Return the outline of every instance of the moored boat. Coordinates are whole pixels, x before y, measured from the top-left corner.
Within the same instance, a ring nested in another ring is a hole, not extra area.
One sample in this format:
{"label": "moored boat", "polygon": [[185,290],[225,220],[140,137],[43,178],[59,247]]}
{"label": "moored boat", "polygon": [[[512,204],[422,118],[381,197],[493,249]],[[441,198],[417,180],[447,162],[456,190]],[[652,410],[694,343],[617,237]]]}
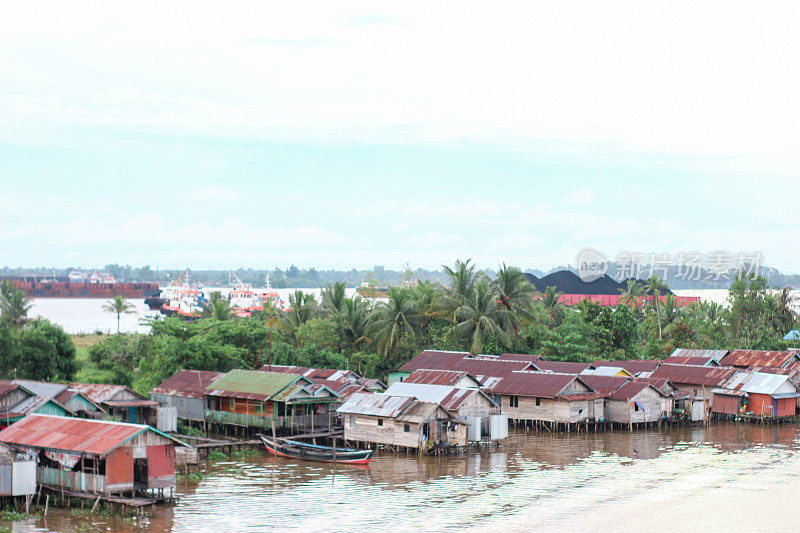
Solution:
{"label": "moored boat", "polygon": [[339,448],[317,445],[286,439],[269,437],[259,434],[259,436],[269,453],[276,456],[314,461],[364,465],[368,463],[374,451],[373,449],[361,450],[349,448]]}

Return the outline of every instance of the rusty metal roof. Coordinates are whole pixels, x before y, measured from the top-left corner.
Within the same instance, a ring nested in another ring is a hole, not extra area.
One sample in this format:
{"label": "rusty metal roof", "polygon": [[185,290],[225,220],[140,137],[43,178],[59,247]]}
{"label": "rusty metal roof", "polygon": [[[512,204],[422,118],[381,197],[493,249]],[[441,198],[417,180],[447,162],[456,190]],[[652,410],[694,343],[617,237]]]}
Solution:
{"label": "rusty metal roof", "polygon": [[158,407],[159,403],[155,401],[149,400],[143,400],[137,399],[135,400],[108,400],[104,404],[112,407]]}
{"label": "rusty metal roof", "polygon": [[448,369],[455,363],[469,356],[469,352],[437,351],[439,350],[424,350],[407,363],[400,367],[399,371],[412,372],[419,369]]}
{"label": "rusty metal roof", "polygon": [[77,383],[74,382],[70,384],[70,388],[77,390],[93,402],[100,404],[104,403],[108,400],[113,400],[119,394],[125,392],[129,393],[141,399],[146,399],[128,387],[123,385],[105,384]]}
{"label": "rusty metal roof", "polygon": [[4,380],[0,380],[0,397],[1,397],[10,392],[18,388],[18,384],[11,381]]}
{"label": "rusty metal roof", "polygon": [[778,393],[793,393],[798,392],[798,387],[794,383],[790,381],[788,376],[776,374],[756,372],[738,372],[719,387],[728,390],[740,391],[751,393],[771,395]]}
{"label": "rusty metal roof", "polygon": [[647,388],[651,388],[656,391],[659,395],[664,396],[664,393],[657,388],[646,382],[641,380],[634,380],[626,383],[609,395],[609,399],[614,400],[629,400],[637,395]]}
{"label": "rusty metal roof", "polygon": [[366,387],[369,391],[380,390],[384,390],[388,387],[382,380],[374,378],[362,378],[357,379],[357,383],[358,383]]}
{"label": "rusty metal roof", "polygon": [[663,364],[654,371],[650,377],[655,378],[664,378],[675,384],[683,384],[703,386],[718,387],[733,375],[737,371],[734,367],[725,366],[713,367],[690,365]]}
{"label": "rusty metal roof", "polygon": [[783,367],[794,361],[798,360],[797,354],[791,350],[781,351],[739,350],[733,350],[720,360],[720,364],[725,365],[741,367],[757,366],[760,367]]}
{"label": "rusty metal roof", "polygon": [[607,376],[591,374],[581,374],[581,379],[584,383],[594,390],[601,393],[608,394],[616,390],[621,386],[629,381],[630,378],[619,376]]}
{"label": "rusty metal roof", "polygon": [[518,354],[504,353],[498,358],[506,360],[513,360],[534,362],[536,361],[545,360],[542,355],[534,354]]}
{"label": "rusty metal roof", "polygon": [[245,399],[268,400],[304,377],[294,374],[286,374],[258,371],[232,370],[218,378],[206,387],[206,394],[212,396],[232,397]]}
{"label": "rusty metal roof", "polygon": [[490,389],[490,393],[497,394],[553,398],[560,395],[563,390],[571,383],[576,380],[588,388],[587,392],[593,392],[589,386],[580,378],[573,374],[565,374],[549,372],[513,372],[502,379]]}
{"label": "rusty metal roof", "polygon": [[410,396],[422,401],[438,403],[447,410],[457,410],[467,400],[477,395],[484,396],[489,403],[493,403],[491,399],[478,389],[474,388],[459,388],[447,385],[443,385],[422,383],[411,383],[407,381],[393,383],[387,390],[386,394],[401,396]]}
{"label": "rusty metal roof", "polygon": [[[415,423],[422,423],[434,417],[433,415],[442,407],[438,403],[434,402],[419,401],[413,400],[413,403],[406,408],[396,417],[397,421]],[[449,418],[454,418],[444,410],[444,414]]]}
{"label": "rusty metal roof", "polygon": [[263,365],[257,370],[262,371],[266,371],[276,373],[304,375],[308,372],[312,371],[313,369],[309,367],[305,367],[289,365]]}
{"label": "rusty metal roof", "polygon": [[667,379],[663,378],[643,377],[635,377],[634,380],[638,381],[642,381],[648,383],[658,389],[665,394],[669,391],[673,391],[678,388]]}
{"label": "rusty metal roof", "polygon": [[716,358],[705,356],[676,356],[672,355],[663,360],[664,363],[671,364],[691,365],[698,366],[718,366],[719,364]]}
{"label": "rusty metal roof", "polygon": [[513,361],[496,359],[476,358],[458,360],[448,369],[467,372],[485,385],[486,379],[494,377],[501,378],[517,371],[530,370],[535,370],[533,363],[522,361]]}
{"label": "rusty metal roof", "polygon": [[468,378],[475,382],[476,386],[480,385],[479,381],[468,373],[464,371],[456,370],[435,370],[421,369],[415,371],[402,382],[407,383],[418,383],[427,384],[446,385],[453,386],[464,378]]}
{"label": "rusty metal roof", "polygon": [[177,396],[202,399],[205,395],[207,386],[224,374],[221,372],[190,370],[180,370],[172,376],[151,390],[149,394],[157,394],[171,396]]}
{"label": "rusty metal roof", "polygon": [[28,390],[39,396],[45,396],[54,398],[69,388],[68,385],[61,383],[52,383],[43,381],[25,380],[18,379],[14,381]]}
{"label": "rusty metal roof", "polygon": [[591,368],[593,365],[589,363],[570,362],[560,361],[549,361],[541,360],[533,363],[536,368],[541,371],[550,371],[558,373],[571,374],[578,374],[587,369]]}
{"label": "rusty metal roof", "polygon": [[151,428],[143,425],[44,415],[31,414],[0,432],[0,441],[11,444],[81,453],[91,453],[97,455],[106,455],[130,439]]}
{"label": "rusty metal roof", "polygon": [[344,414],[356,414],[394,418],[400,414],[404,409],[417,400],[407,396],[394,396],[383,393],[357,393],[353,395],[337,409],[337,412]]}
{"label": "rusty metal roof", "polygon": [[642,372],[651,372],[663,361],[650,359],[634,359],[632,360],[598,360],[593,363],[595,367],[608,366],[620,367],[624,369],[628,372],[635,375]]}

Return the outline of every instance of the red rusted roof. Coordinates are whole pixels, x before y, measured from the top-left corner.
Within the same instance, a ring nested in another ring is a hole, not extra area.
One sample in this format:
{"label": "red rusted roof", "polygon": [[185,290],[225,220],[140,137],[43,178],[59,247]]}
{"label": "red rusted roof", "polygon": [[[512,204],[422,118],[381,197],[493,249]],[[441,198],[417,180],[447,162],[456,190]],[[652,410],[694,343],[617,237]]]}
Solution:
{"label": "red rusted roof", "polygon": [[[490,393],[497,394],[553,398],[557,396],[571,383],[576,380],[590,388],[582,379],[572,374],[564,374],[548,372],[513,372],[503,378],[490,389]],[[593,392],[591,389],[585,392]]]}
{"label": "red rusted roof", "polygon": [[424,350],[419,354],[400,368],[399,371],[410,372],[421,369],[449,369],[455,363],[462,360],[471,354],[467,352],[437,351],[435,350]]}
{"label": "red rusted roof", "polygon": [[135,436],[149,429],[149,427],[142,425],[55,416],[31,414],[0,432],[0,441],[11,444],[90,454],[105,455]]}
{"label": "red rusted roof", "polygon": [[421,369],[415,371],[403,381],[407,383],[417,383],[428,384],[447,385],[452,386],[456,384],[466,376],[470,379],[479,383],[477,379],[466,372],[454,370],[435,370]]}
{"label": "red rusted roof", "polygon": [[145,398],[124,385],[104,384],[77,383],[72,382],[70,387],[82,393],[87,398],[96,403],[100,404],[104,403],[108,400],[114,399],[115,396],[123,392],[127,392],[141,399]]}
{"label": "red rusted roof", "polygon": [[569,394],[556,396],[560,400],[574,401],[579,400],[586,400],[603,398],[607,395],[605,393],[597,392],[585,392],[587,393]]}
{"label": "red rusted roof", "polygon": [[527,370],[536,370],[532,363],[523,361],[513,361],[496,359],[474,358],[460,360],[456,362],[451,366],[450,370],[456,370],[466,372],[482,381],[484,377],[503,377],[508,375],[513,372]]}
{"label": "red rusted roof", "polygon": [[288,365],[263,365],[257,370],[262,371],[266,371],[276,373],[304,375],[313,369],[309,367],[294,366]]}
{"label": "red rusted roof", "polygon": [[663,393],[655,387],[641,380],[634,380],[623,385],[618,389],[609,395],[609,399],[614,400],[629,400],[641,392],[649,387],[651,387],[663,396]]}
{"label": "red rusted roof", "polygon": [[756,366],[761,367],[776,367],[780,368],[797,359],[795,352],[789,350],[783,351],[738,350],[733,350],[720,360],[720,364],[724,365],[742,367]]}
{"label": "red rusted roof", "polygon": [[595,367],[608,366],[620,367],[634,375],[641,372],[651,372],[663,361],[650,359],[634,359],[632,360],[598,360],[593,363]]}
{"label": "red rusted roof", "polygon": [[619,376],[604,376],[588,374],[582,374],[581,377],[582,381],[594,390],[602,393],[609,394],[617,389],[624,384],[629,381],[630,378]]}
{"label": "red rusted roof", "polygon": [[504,353],[498,358],[508,360],[528,361],[532,362],[544,360],[543,356],[536,354],[518,354]]}
{"label": "red rusted roof", "polygon": [[673,390],[678,388],[667,379],[663,378],[658,378],[648,377],[644,378],[640,377],[635,377],[634,380],[638,381],[642,381],[651,385],[663,392]]}
{"label": "red rusted roof", "polygon": [[738,370],[728,366],[713,367],[667,364],[663,364],[652,373],[652,378],[664,378],[675,384],[683,384],[718,387],[733,375]]}
{"label": "red rusted roof", "polygon": [[670,356],[663,360],[663,363],[670,364],[690,365],[699,366],[717,366],[718,362],[713,357],[703,356]]}
{"label": "red rusted roof", "polygon": [[150,394],[157,394],[171,396],[177,396],[202,399],[205,395],[205,388],[225,373],[219,372],[191,370],[180,370],[150,391]]}
{"label": "red rusted roof", "polygon": [[12,381],[0,380],[0,398],[9,392],[10,392],[18,388],[18,384],[17,384]]}
{"label": "red rusted roof", "polygon": [[569,362],[561,361],[550,361],[540,360],[533,363],[538,370],[549,371],[568,374],[578,374],[594,365],[587,363]]}

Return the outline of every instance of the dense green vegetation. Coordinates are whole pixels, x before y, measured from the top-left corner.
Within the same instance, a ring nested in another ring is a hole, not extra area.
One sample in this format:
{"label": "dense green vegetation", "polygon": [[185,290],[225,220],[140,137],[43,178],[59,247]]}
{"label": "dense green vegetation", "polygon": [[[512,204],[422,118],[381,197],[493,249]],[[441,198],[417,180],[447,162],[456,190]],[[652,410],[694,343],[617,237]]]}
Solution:
{"label": "dense green vegetation", "polygon": [[[730,286],[727,308],[709,302],[680,308],[671,294],[660,301],[650,295],[663,293],[666,284],[656,278],[628,285],[616,309],[585,302],[570,309],[559,303],[559,294],[551,288],[539,295],[518,269],[504,265],[491,275],[478,269],[469,260],[444,269],[448,280],[443,284],[426,281],[392,288],[385,301],[373,302],[357,296],[346,298],[344,282],[327,285],[319,300],[299,289],[290,296],[290,309],[285,312],[270,308],[247,319],[232,319],[226,300],[213,297],[204,318],[191,323],[175,318],[153,320],[150,335],[106,335],[86,350],[81,375],[84,379],[124,383],[144,393],[181,368],[225,371],[235,368],[257,368],[266,363],[308,366],[350,368],[368,376],[382,376],[425,349],[461,350],[476,353],[540,353],[553,360],[588,361],[604,358],[666,357],[675,347],[777,349],[788,347],[782,337],[799,323],[789,290],[771,291],[763,278],[738,279]],[[74,373],[75,349],[60,329],[42,320],[27,324],[12,314],[11,298],[7,298],[9,311],[0,330],[0,350],[13,345],[14,367],[57,379]]]}

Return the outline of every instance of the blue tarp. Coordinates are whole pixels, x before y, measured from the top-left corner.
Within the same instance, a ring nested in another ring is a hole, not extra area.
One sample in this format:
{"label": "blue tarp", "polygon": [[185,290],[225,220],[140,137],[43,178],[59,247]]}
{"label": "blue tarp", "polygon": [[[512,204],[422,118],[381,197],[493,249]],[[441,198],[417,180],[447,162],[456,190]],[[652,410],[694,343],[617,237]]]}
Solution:
{"label": "blue tarp", "polygon": [[783,337],[784,340],[800,340],[800,330],[792,330]]}

